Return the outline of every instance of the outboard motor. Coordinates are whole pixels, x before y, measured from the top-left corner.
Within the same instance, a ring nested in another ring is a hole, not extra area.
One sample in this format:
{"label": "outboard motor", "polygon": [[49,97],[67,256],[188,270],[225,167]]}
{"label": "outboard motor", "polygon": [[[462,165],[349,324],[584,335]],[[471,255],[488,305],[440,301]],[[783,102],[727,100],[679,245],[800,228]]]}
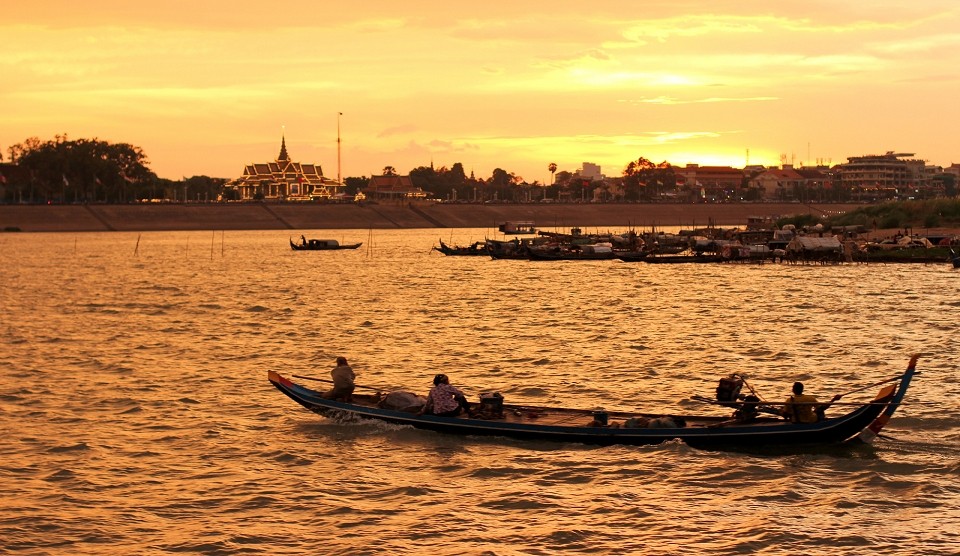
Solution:
{"label": "outboard motor", "polygon": [[742,378],[738,375],[732,373],[730,376],[720,379],[719,384],[716,389],[716,398],[719,403],[723,405],[732,405],[736,404],[740,398],[740,393],[744,383]]}
{"label": "outboard motor", "polygon": [[500,392],[495,392],[491,393],[481,393],[480,397],[479,414],[481,418],[488,419],[500,419],[504,417],[503,412],[503,403],[504,399]]}

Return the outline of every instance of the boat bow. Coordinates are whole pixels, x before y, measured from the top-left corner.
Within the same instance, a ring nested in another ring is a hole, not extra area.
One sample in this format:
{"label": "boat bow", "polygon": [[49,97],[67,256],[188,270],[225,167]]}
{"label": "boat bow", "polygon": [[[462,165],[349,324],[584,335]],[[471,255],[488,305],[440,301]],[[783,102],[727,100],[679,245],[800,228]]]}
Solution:
{"label": "boat bow", "polygon": [[872,443],[886,424],[887,424],[903,399],[911,381],[916,372],[916,364],[921,354],[915,354],[912,357],[905,372],[900,378],[899,385],[887,387],[890,388],[896,388],[896,392],[892,396],[891,400],[887,404],[882,413],[867,427],[857,435],[856,439],[865,443]]}

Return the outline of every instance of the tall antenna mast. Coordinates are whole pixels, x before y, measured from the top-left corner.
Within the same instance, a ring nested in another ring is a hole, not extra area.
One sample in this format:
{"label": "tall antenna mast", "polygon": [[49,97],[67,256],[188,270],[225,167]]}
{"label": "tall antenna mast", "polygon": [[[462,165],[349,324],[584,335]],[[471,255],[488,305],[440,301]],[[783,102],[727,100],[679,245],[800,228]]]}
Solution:
{"label": "tall antenna mast", "polygon": [[338,184],[342,184],[341,177],[341,149],[340,126],[340,116],[342,116],[342,112],[338,112],[337,125],[337,152],[338,160],[337,158],[338,168],[338,176],[337,180]]}

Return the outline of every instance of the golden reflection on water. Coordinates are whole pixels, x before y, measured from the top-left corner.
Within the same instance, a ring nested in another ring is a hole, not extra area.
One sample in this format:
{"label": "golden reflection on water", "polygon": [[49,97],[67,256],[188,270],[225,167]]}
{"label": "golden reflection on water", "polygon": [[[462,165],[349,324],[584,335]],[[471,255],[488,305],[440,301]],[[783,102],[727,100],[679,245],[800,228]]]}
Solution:
{"label": "golden reflection on water", "polygon": [[[774,265],[650,265],[614,261],[540,263],[447,257],[431,252],[437,230],[343,230],[329,236],[368,244],[356,251],[292,252],[283,232],[231,232],[218,236],[207,232],[0,235],[0,416],[8,432],[0,442],[5,500],[0,505],[0,536],[11,551],[117,554],[181,551],[208,553],[551,553],[563,550],[620,554],[709,552],[738,553],[787,548],[805,553],[897,553],[886,524],[892,511],[910,513],[909,543],[915,553],[942,554],[959,539],[948,525],[960,519],[953,481],[957,468],[957,365],[953,352],[958,275],[948,265],[802,266]],[[497,389],[511,402],[667,412],[704,411],[691,395],[711,395],[719,377],[743,372],[765,397],[779,401],[794,380],[804,380],[812,394],[824,397],[896,375],[914,351],[926,353],[907,401],[876,447],[862,450],[829,449],[783,453],[701,452],[675,442],[653,447],[593,447],[451,437],[374,423],[336,423],[299,410],[266,383],[266,369],[325,377],[337,355],[347,355],[364,385],[426,391],[435,372],[445,372],[471,395]],[[494,233],[488,230],[444,230],[444,242],[468,243]]]}

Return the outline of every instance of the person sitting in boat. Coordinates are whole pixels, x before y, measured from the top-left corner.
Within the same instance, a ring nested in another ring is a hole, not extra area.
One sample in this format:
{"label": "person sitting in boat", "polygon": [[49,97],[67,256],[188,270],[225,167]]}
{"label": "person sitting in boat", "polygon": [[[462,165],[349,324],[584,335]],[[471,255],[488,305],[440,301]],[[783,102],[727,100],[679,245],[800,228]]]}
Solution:
{"label": "person sitting in boat", "polygon": [[350,402],[352,398],[352,394],[355,388],[355,374],[345,357],[340,356],[336,358],[336,365],[330,372],[334,385],[332,389],[322,394],[324,398],[337,401]]}
{"label": "person sitting in boat", "polygon": [[815,423],[823,419],[825,410],[834,402],[840,398],[840,395],[836,396],[829,402],[825,404],[818,404],[818,400],[814,396],[803,394],[804,386],[802,382],[795,382],[792,389],[793,393],[785,402],[781,415],[787,419],[794,423]]}
{"label": "person sitting in boat", "polygon": [[463,392],[449,383],[449,378],[444,374],[437,374],[433,381],[434,385],[429,392],[426,403],[419,414],[430,414],[447,417],[457,416],[462,413],[469,413],[469,405]]}
{"label": "person sitting in boat", "polygon": [[743,423],[750,423],[756,420],[758,416],[760,399],[754,395],[747,395],[744,399],[743,404],[733,413],[733,417],[736,422]]}

